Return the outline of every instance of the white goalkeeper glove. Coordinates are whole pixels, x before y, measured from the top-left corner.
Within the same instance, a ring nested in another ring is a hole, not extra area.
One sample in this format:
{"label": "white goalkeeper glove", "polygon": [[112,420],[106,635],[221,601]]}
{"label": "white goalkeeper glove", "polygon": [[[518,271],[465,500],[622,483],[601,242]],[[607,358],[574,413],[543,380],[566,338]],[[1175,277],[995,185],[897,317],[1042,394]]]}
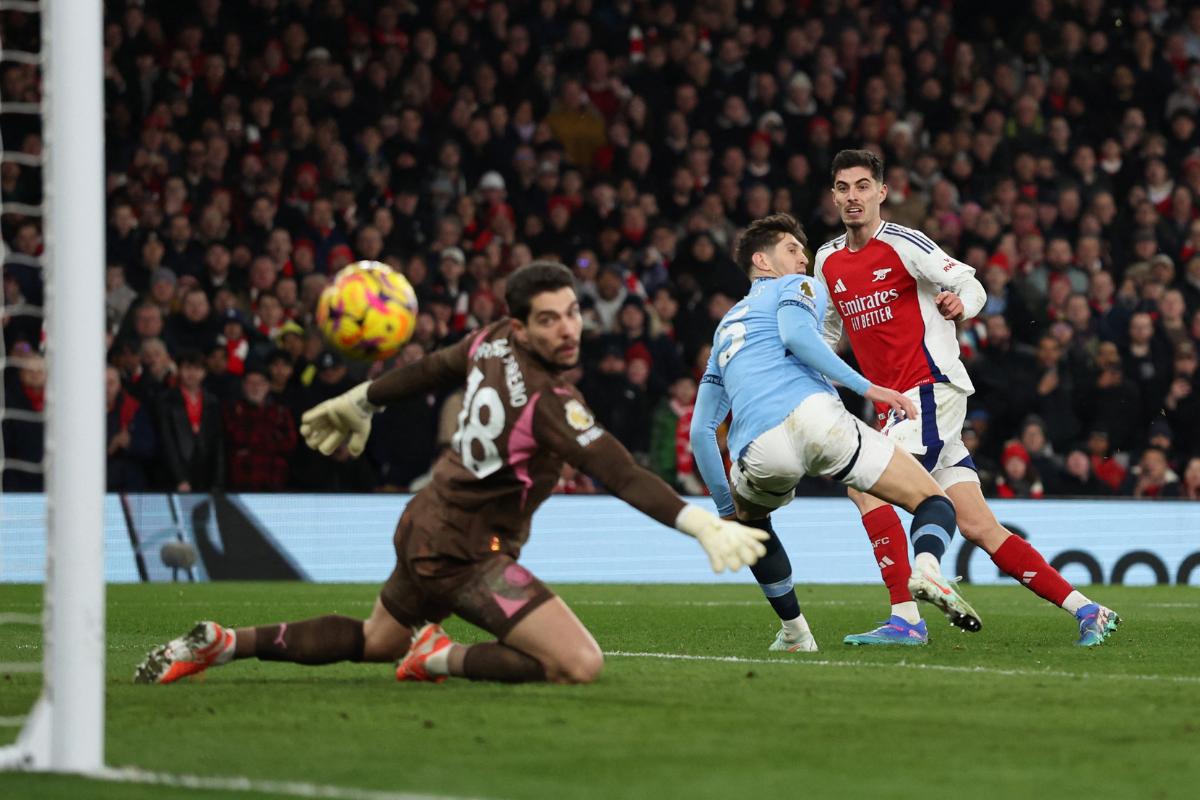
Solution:
{"label": "white goalkeeper glove", "polygon": [[350,454],[356,458],[362,453],[369,435],[372,415],[381,408],[367,401],[367,390],[371,381],[367,381],[338,396],[318,404],[303,414],[299,432],[308,446],[327,456],[331,454],[344,442]]}
{"label": "white goalkeeper glove", "polygon": [[685,505],[676,518],[675,527],[680,531],[696,538],[707,554],[714,572],[719,573],[724,569],[735,571],[744,566],[754,565],[766,552],[764,542],[771,538],[767,532],[722,519],[711,513],[693,505]]}

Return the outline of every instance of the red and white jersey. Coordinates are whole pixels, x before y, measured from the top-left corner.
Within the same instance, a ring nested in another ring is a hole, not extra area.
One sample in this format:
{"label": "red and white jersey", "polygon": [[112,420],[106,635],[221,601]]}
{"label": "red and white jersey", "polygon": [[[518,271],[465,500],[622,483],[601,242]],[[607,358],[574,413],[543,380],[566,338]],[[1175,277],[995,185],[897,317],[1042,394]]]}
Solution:
{"label": "red and white jersey", "polygon": [[966,320],[978,314],[986,299],[985,289],[974,276],[975,269],[949,256],[921,232],[883,221],[865,247],[855,252],[847,248],[845,234],[821,246],[815,255],[815,276],[824,283],[831,296],[822,334],[831,347],[836,347],[844,326],[862,374],[875,384],[903,392],[920,385],[947,382],[970,394],[974,389],[960,356],[955,323],[940,316],[934,298],[943,290],[952,291],[962,299]]}

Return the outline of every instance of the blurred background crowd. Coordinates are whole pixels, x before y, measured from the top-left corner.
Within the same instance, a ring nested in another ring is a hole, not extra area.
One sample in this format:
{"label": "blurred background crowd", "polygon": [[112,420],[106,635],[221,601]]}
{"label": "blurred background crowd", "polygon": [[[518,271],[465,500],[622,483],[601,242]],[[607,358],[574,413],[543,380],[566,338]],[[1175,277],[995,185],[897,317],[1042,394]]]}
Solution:
{"label": "blurred background crowd", "polygon": [[[417,489],[456,425],[460,396],[415,398],[378,416],[365,457],[320,456],[297,442],[302,411],[390,365],[351,365],[325,349],[312,321],[316,298],[338,268],[358,259],[378,259],[403,272],[418,290],[421,309],[415,337],[396,360],[409,363],[503,315],[505,275],[537,257],[559,260],[575,269],[585,314],[584,361],[572,375],[601,420],[643,462],[684,492],[702,492],[687,440],[693,401],[715,324],[749,287],[730,257],[739,226],[774,211],[790,211],[805,225],[811,250],[842,230],[828,190],[830,160],[843,147],[870,147],[886,159],[886,218],[920,230],[976,269],[990,296],[982,315],[960,327],[961,350],[976,387],[964,433],[990,496],[1200,497],[1200,214],[1200,9],[1186,2],[1071,0],[985,4],[895,0],[542,0],[503,2],[480,0],[110,0],[105,6],[109,490],[362,491]],[[40,219],[5,214],[4,294],[5,405],[20,412],[42,410]],[[17,413],[3,422],[6,459],[37,463],[43,455],[38,415]],[[8,159],[0,167],[0,191],[6,203],[40,202],[40,169]],[[0,69],[3,102],[37,101],[41,89],[36,67],[6,62]],[[37,156],[43,147],[36,117],[0,118],[5,149]],[[38,49],[38,17],[1,13],[6,49]],[[4,490],[40,490],[40,474],[5,468]],[[567,468],[559,485],[565,493],[603,490]],[[838,494],[841,487],[813,480],[801,491]]]}

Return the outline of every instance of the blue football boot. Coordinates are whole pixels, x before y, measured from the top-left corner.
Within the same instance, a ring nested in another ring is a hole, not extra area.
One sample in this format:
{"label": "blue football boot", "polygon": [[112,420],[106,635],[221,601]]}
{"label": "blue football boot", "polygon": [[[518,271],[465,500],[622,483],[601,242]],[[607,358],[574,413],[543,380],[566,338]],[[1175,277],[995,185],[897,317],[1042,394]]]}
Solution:
{"label": "blue football boot", "polygon": [[1096,603],[1091,603],[1079,609],[1076,613],[1076,617],[1079,621],[1080,637],[1076,645],[1083,647],[1090,647],[1100,645],[1115,631],[1120,622],[1120,618],[1117,613]]}
{"label": "blue football boot", "polygon": [[899,616],[893,615],[879,627],[869,632],[847,635],[842,642],[848,645],[877,645],[910,646],[926,645],[928,641],[927,627],[925,621],[921,620],[914,625],[909,623]]}

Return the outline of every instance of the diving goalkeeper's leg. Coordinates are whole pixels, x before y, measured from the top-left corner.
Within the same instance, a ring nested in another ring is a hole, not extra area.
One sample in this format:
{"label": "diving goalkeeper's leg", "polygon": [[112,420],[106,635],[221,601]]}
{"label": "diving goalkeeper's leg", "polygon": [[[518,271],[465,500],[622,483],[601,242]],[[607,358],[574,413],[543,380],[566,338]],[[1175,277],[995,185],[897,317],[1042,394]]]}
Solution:
{"label": "diving goalkeeper's leg", "polygon": [[407,654],[397,665],[397,680],[441,682],[450,677],[464,677],[471,680],[516,683],[546,681],[561,683],[590,683],[598,677],[603,667],[603,653],[590,633],[560,598],[552,597],[536,607],[515,625],[501,640],[464,645],[455,642],[436,624],[431,623],[419,629]]}
{"label": "diving goalkeeper's leg", "polygon": [[387,662],[396,660],[404,653],[412,638],[412,629],[397,622],[377,600],[371,618],[364,620],[338,615],[328,615],[308,620],[234,629],[212,621],[200,621],[187,633],[151,651],[137,668],[134,679],[136,683],[169,683],[242,658],[319,665],[343,661],[366,662]]}

